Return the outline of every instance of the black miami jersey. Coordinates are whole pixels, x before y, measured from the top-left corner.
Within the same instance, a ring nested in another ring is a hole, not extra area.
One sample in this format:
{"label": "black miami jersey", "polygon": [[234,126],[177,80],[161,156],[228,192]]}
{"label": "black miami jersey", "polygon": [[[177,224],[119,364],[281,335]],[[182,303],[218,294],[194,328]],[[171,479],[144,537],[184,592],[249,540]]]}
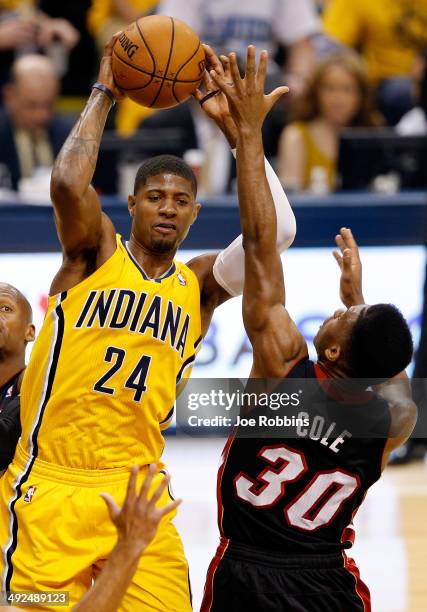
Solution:
{"label": "black miami jersey", "polygon": [[[350,402],[343,403],[337,400],[328,388],[326,377],[319,365],[306,359],[295,366],[287,378],[311,379],[322,401],[317,401],[316,418],[325,421],[323,431],[314,436],[308,427],[300,428],[300,435],[290,438],[242,438],[235,432],[229,439],[223,451],[223,461],[218,474],[218,517],[221,536],[225,540],[259,549],[292,555],[309,554],[333,554],[351,546],[353,534],[351,523],[370,486],[380,478],[383,454],[391,419],[387,403],[373,393],[366,392]],[[382,432],[381,437],[356,437],[350,423],[360,423],[361,415],[368,429]],[[327,440],[325,433],[339,421],[340,415],[344,424],[340,428],[342,432]],[[327,422],[333,418],[335,423]]]}

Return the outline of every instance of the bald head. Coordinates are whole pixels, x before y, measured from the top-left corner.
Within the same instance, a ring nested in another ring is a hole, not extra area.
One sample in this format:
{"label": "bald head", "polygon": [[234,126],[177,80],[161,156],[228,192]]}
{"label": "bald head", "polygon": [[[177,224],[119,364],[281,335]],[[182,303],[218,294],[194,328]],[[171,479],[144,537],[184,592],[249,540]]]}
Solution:
{"label": "bald head", "polygon": [[59,91],[59,84],[53,64],[49,58],[41,55],[24,55],[16,60],[12,66],[10,82],[4,88],[5,105],[15,128],[27,129],[31,132],[47,128],[52,117],[54,103]]}
{"label": "bald head", "polygon": [[28,324],[32,323],[33,317],[32,307],[26,297],[15,287],[7,283],[0,283],[0,297],[9,297],[16,304],[19,309],[24,323]]}

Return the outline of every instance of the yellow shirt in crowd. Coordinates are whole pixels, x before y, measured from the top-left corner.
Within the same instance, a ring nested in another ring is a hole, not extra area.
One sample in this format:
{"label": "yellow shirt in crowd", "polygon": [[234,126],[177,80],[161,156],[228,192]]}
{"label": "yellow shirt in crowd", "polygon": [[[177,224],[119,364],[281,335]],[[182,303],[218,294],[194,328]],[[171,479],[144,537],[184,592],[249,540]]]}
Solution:
{"label": "yellow shirt in crowd", "polygon": [[[92,4],[88,14],[88,27],[91,32],[96,35],[107,19],[115,16],[116,12],[115,12],[113,0],[92,0]],[[138,11],[142,14],[150,12],[159,2],[156,0],[127,0],[128,4]]]}
{"label": "yellow shirt in crowd", "polygon": [[326,33],[340,43],[360,49],[366,61],[370,78],[375,83],[388,78],[410,74],[415,55],[427,47],[427,0],[328,0],[324,14],[324,25]]}

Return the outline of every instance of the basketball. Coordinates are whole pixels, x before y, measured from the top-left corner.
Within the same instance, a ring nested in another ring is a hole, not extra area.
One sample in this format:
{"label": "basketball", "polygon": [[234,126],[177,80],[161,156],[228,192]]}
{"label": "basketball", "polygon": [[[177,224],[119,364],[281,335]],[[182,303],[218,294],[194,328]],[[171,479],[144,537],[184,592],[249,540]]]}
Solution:
{"label": "basketball", "polygon": [[180,20],[166,16],[155,15],[141,18],[129,25],[117,40],[113,49],[112,68],[116,84],[129,98],[146,107],[161,108],[172,107],[188,99],[197,88],[201,81],[205,67],[205,53],[198,36],[189,26]]}

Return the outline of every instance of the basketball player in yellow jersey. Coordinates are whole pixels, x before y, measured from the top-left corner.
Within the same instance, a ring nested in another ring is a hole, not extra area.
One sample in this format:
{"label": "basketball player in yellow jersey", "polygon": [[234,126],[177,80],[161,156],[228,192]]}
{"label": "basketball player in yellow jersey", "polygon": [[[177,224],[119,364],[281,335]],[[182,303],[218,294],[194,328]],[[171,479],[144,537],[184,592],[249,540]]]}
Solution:
{"label": "basketball player in yellow jersey", "polygon": [[[133,225],[129,241],[117,235],[109,218],[102,212],[99,199],[90,184],[108,111],[122,93],[115,87],[111,71],[112,40],[107,46],[96,85],[81,116],[57,158],[52,174],[51,191],[58,234],[63,250],[63,264],[52,283],[47,314],[31,357],[21,390],[22,435],[12,463],[0,482],[0,570],[3,591],[64,590],[70,593],[70,606],[80,599],[101,570],[114,545],[116,536],[99,493],[106,492],[122,505],[131,466],[138,463],[142,480],[150,463],[158,463],[164,446],[161,430],[171,419],[177,384],[187,374],[216,306],[243,290],[243,251],[241,237],[219,254],[202,256],[186,265],[174,261],[175,253],[199,213],[200,205],[196,203],[196,180],[191,170],[180,159],[163,156],[145,162],[137,173],[134,192],[127,202]],[[144,553],[120,609],[133,612],[152,610],[185,612],[191,609],[187,564],[179,537],[168,514],[162,520],[156,536]],[[269,167],[269,179],[277,207],[279,245],[283,250],[292,240],[296,229],[293,214],[276,176]],[[207,95],[196,94],[203,107],[225,131],[233,146],[234,128],[224,96],[216,94],[206,76]],[[164,476],[161,469],[151,484],[155,488]],[[207,49],[211,65],[218,61],[211,49]],[[164,506],[170,501],[166,490],[159,503]],[[47,602],[40,609],[51,609]]]}

